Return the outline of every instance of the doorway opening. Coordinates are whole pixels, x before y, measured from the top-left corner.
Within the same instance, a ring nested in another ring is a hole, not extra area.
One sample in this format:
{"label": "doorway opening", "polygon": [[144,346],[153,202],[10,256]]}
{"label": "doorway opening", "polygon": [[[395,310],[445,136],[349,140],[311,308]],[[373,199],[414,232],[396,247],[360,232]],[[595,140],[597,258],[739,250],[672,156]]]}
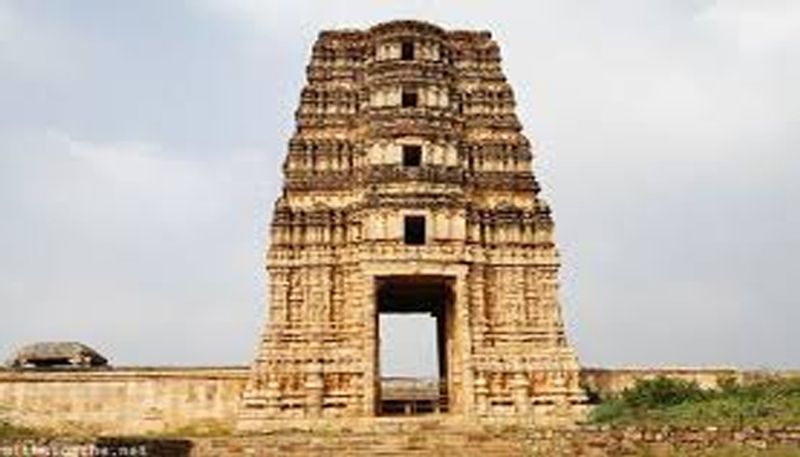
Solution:
{"label": "doorway opening", "polygon": [[386,276],[376,278],[377,322],[378,353],[377,364],[379,379],[376,409],[379,415],[410,415],[447,412],[449,408],[448,387],[449,364],[448,355],[452,350],[449,337],[452,333],[453,279],[445,276],[416,276]]}

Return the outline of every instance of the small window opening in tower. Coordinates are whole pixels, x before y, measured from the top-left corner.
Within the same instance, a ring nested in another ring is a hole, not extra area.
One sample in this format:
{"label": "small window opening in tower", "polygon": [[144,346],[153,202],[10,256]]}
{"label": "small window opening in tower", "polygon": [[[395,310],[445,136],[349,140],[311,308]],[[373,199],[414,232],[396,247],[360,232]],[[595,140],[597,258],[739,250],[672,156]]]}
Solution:
{"label": "small window opening in tower", "polygon": [[414,43],[411,41],[407,41],[402,43],[401,48],[401,60],[407,61],[414,60],[415,56],[415,52]]}
{"label": "small window opening in tower", "polygon": [[408,245],[424,245],[426,237],[426,222],[424,216],[406,216],[404,219],[404,242]]}
{"label": "small window opening in tower", "polygon": [[417,107],[418,103],[418,93],[414,90],[404,89],[402,95],[402,107]]}
{"label": "small window opening in tower", "polygon": [[422,157],[422,150],[421,146],[415,145],[403,145],[403,167],[418,167],[421,165]]}

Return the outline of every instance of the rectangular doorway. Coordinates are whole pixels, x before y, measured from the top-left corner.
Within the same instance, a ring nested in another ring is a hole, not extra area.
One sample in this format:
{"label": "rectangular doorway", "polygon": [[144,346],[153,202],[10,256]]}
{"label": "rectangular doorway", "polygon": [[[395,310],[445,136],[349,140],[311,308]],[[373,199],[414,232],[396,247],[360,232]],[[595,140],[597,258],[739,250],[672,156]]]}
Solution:
{"label": "rectangular doorway", "polygon": [[447,412],[449,408],[448,389],[449,354],[451,350],[448,336],[452,333],[453,278],[442,276],[399,275],[376,277],[376,308],[378,351],[376,365],[378,380],[376,409],[379,415],[410,415]]}

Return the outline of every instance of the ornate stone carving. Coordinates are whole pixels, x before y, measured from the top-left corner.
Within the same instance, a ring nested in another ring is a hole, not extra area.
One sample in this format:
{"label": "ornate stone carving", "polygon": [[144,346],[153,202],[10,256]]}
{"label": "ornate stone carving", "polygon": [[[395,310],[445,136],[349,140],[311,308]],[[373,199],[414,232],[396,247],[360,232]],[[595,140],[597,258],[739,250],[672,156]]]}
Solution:
{"label": "ornate stone carving", "polygon": [[[488,32],[450,31],[422,22],[396,20],[363,30],[321,32],[313,52],[297,115],[297,129],[290,141],[284,166],[285,190],[275,205],[267,263],[270,286],[269,316],[240,411],[240,427],[254,430],[268,420],[376,415],[379,411],[380,387],[376,319],[381,281],[390,278],[444,293],[441,329],[447,357],[441,372],[448,412],[466,417],[525,416],[581,403],[584,397],[578,385],[579,367],[574,353],[566,342],[557,294],[558,259],[549,208],[537,195],[540,189],[533,175],[531,147],[514,112],[514,93],[501,72],[499,48]],[[425,217],[424,239],[412,246],[404,236],[404,217]],[[402,145],[414,145],[422,152],[421,163],[403,166]]]}

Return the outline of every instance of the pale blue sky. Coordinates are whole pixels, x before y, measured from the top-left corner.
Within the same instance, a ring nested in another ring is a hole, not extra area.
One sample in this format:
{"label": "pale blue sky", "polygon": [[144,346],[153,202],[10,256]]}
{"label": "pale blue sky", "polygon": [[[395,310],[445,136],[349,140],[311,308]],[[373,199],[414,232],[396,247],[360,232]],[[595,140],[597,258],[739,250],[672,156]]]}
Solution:
{"label": "pale blue sky", "polygon": [[[799,367],[800,355],[793,341],[800,316],[795,260],[800,256],[800,158],[800,3],[789,0],[432,1],[263,1],[249,0],[135,1],[0,0],[0,354],[29,341],[75,339],[93,345],[117,364],[242,364],[251,360],[264,314],[263,253],[269,210],[280,186],[279,171],[313,40],[320,29],[367,26],[391,18],[418,18],[450,27],[490,29],[499,41],[526,133],[537,143],[535,170],[554,211],[564,264],[562,297],[570,337],[585,365],[728,365],[754,367]],[[397,371],[415,372],[430,352],[401,349],[392,358]],[[409,348],[415,332],[405,331],[396,347]]]}

